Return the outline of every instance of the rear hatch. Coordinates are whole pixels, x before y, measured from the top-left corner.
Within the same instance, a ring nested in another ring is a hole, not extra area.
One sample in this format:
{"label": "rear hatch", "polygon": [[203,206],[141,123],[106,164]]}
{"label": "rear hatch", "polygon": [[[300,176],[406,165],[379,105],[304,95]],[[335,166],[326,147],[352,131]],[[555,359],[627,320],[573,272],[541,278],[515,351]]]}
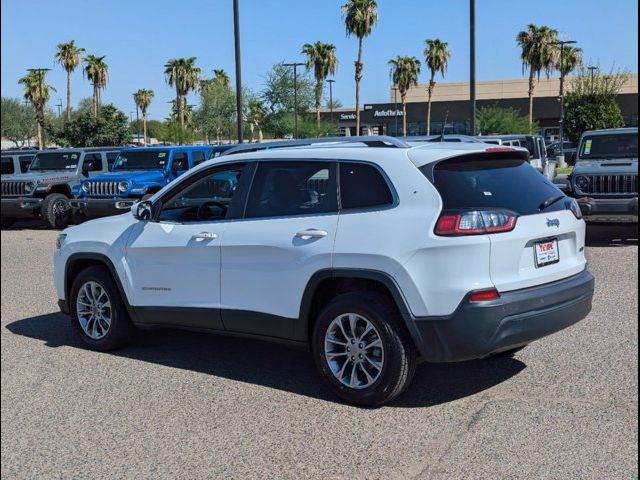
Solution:
{"label": "rear hatch", "polygon": [[[574,275],[584,270],[586,263],[584,255],[585,227],[575,200],[567,197],[551,182],[533,168],[521,152],[500,151],[466,155],[442,161],[434,166],[430,166],[431,172],[422,172],[431,177],[443,200],[443,209],[441,220],[445,219],[445,227],[441,233],[448,236],[486,235],[491,242],[490,269],[491,279],[498,291],[509,291],[548,283]],[[459,218],[458,228],[454,227],[455,218]]]}

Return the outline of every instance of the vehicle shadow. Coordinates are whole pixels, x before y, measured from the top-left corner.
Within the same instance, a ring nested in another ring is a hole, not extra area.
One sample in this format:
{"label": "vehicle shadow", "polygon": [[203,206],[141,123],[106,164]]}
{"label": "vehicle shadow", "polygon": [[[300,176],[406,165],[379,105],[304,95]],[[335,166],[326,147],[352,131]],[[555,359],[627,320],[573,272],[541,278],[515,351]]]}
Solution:
{"label": "vehicle shadow", "polygon": [[[118,356],[269,387],[332,402],[341,402],[324,384],[316,371],[311,354],[304,348],[249,339],[169,329],[153,329],[140,331],[135,341],[127,348],[109,353]],[[457,400],[483,391],[509,379],[526,368],[525,364],[513,358],[495,358],[483,360],[446,364],[423,364],[418,367],[413,383],[406,392],[389,406],[409,408],[432,406]],[[85,348],[73,330],[68,317],[59,313],[52,313],[18,320],[5,326],[12,333],[42,341],[50,348],[65,346]]]}
{"label": "vehicle shadow", "polygon": [[638,245],[638,224],[588,224],[586,234],[586,247],[618,247]]}

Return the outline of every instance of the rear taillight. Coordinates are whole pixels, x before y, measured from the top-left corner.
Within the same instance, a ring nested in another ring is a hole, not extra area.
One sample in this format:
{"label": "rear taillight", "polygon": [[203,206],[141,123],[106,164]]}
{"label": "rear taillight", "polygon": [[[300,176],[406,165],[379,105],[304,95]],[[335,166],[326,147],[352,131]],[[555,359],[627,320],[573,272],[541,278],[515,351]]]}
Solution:
{"label": "rear taillight", "polygon": [[499,299],[500,295],[496,289],[491,289],[487,290],[484,290],[472,292],[469,298],[469,303],[475,303],[491,301]]}
{"label": "rear taillight", "polygon": [[515,149],[510,147],[489,147],[485,149],[485,152],[493,153],[502,152],[510,152],[515,151]]}
{"label": "rear taillight", "polygon": [[451,212],[447,211],[443,212],[436,225],[435,231],[436,235],[445,236],[475,235],[507,232],[514,229],[517,221],[518,216],[513,212],[505,210],[474,210],[470,211]]}

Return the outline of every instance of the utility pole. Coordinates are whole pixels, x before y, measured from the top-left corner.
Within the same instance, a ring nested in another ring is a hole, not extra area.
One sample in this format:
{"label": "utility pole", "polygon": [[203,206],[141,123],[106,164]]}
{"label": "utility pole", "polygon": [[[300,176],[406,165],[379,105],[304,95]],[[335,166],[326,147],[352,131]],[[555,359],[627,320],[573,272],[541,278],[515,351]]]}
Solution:
{"label": "utility pole", "polygon": [[398,135],[398,111],[397,94],[398,90],[397,86],[395,86],[391,88],[394,92],[394,115],[395,129],[394,136],[397,137]]}
{"label": "utility pole", "polygon": [[306,65],[302,63],[295,62],[293,63],[286,63],[282,66],[293,67],[294,77],[294,138],[298,138],[298,113],[297,90],[297,67]]}
{"label": "utility pole", "polygon": [[62,99],[59,99],[59,103],[56,104],[56,106],[58,109],[58,116],[61,117],[62,115],[62,109],[63,105],[62,103]]}
{"label": "utility pole", "polygon": [[334,119],[333,110],[333,103],[332,86],[334,82],[335,84],[335,80],[331,79],[327,80],[329,84],[329,90],[330,98],[329,102],[330,110],[330,119],[332,123]]}
{"label": "utility pole", "polygon": [[594,81],[595,71],[599,70],[600,69],[596,66],[589,66],[588,69],[590,72],[590,92],[592,96],[594,92]]}
{"label": "utility pole", "polygon": [[476,134],[476,55],[475,28],[476,5],[474,0],[470,0],[470,130],[472,136]]}
{"label": "utility pole", "polygon": [[244,127],[243,123],[242,100],[241,62],[240,49],[240,36],[239,13],[239,0],[233,0],[234,24],[235,65],[236,81],[236,98],[237,120],[237,127],[238,143],[243,143]]}
{"label": "utility pole", "polygon": [[566,166],[565,162],[564,151],[564,86],[565,69],[566,70],[564,62],[564,46],[570,44],[574,44],[577,42],[570,40],[565,40],[561,41],[551,42],[551,45],[560,46],[560,93],[559,97],[560,105],[559,138],[560,144],[560,154],[558,157],[558,166],[562,168]]}

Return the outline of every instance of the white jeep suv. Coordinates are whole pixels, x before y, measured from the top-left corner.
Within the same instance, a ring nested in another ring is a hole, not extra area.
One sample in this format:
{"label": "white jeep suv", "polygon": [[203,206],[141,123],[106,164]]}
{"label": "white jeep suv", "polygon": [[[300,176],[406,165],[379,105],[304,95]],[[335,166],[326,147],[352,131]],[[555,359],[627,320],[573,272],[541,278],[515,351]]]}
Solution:
{"label": "white jeep suv", "polygon": [[320,374],[334,391],[345,400],[362,405],[380,405],[398,396],[409,384],[418,361],[449,362],[512,353],[531,342],[580,321],[589,313],[595,284],[585,262],[585,224],[575,200],[567,197],[529,164],[527,152],[481,144],[433,144],[408,149],[399,142],[377,145],[382,148],[346,145],[277,148],[225,155],[201,164],[125,214],[88,222],[62,232],[55,255],[55,282],[61,310],[71,316],[77,333],[91,349],[108,350],[126,345],[137,326],[171,326],[309,344]]}

